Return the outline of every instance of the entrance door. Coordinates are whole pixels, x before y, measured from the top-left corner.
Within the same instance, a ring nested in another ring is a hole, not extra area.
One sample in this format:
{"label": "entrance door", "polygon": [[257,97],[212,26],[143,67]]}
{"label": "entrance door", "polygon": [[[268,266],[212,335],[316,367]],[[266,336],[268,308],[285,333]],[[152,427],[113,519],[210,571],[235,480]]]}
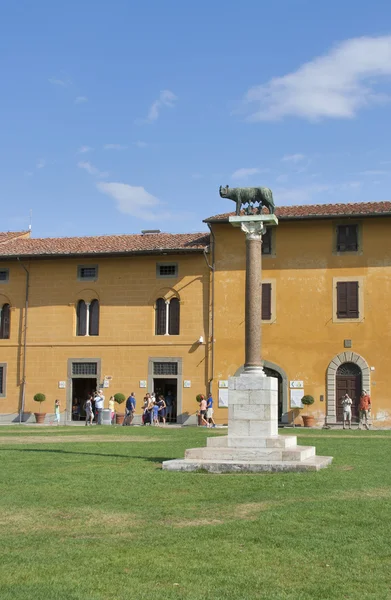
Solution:
{"label": "entrance door", "polygon": [[95,393],[97,389],[97,378],[72,378],[72,420],[85,420],[85,415],[84,404],[88,396]]}
{"label": "entrance door", "polygon": [[173,399],[172,406],[171,418],[168,417],[168,422],[176,422],[177,418],[177,380],[173,378],[153,378],[153,390],[157,398],[159,395],[163,395],[165,399],[170,395]]}
{"label": "entrance door", "polygon": [[273,377],[278,379],[278,421],[280,422],[282,417],[283,407],[282,397],[283,395],[283,389],[282,387],[283,383],[282,376],[276,371],[272,369],[267,367],[263,367],[264,369],[265,374],[269,377]]}
{"label": "entrance door", "polygon": [[352,408],[352,421],[358,421],[359,415],[358,409],[360,396],[362,390],[361,369],[354,363],[343,363],[338,369],[336,375],[336,414],[337,422],[343,422],[343,409],[341,403],[341,398],[347,393],[353,401]]}

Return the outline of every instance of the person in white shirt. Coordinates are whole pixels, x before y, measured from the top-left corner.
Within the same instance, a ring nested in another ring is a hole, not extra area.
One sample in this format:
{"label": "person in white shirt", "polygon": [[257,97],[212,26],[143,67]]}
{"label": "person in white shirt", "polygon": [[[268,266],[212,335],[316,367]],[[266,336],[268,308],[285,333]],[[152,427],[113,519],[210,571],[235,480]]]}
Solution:
{"label": "person in white shirt", "polygon": [[94,399],[95,401],[95,411],[97,415],[97,424],[100,425],[102,424],[102,412],[104,408],[104,404],[105,398],[103,394],[103,390],[101,388],[96,394]]}
{"label": "person in white shirt", "polygon": [[346,420],[348,423],[349,429],[351,429],[351,414],[352,400],[347,393],[342,398],[341,402],[343,409],[343,429],[346,429]]}

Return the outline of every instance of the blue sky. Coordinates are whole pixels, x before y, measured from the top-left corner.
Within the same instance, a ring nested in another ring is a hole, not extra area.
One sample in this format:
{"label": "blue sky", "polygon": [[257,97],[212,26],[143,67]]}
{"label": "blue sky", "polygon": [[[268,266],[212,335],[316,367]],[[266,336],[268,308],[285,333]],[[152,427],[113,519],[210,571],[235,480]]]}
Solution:
{"label": "blue sky", "polygon": [[2,230],[26,228],[33,210],[33,237],[133,233],[149,227],[174,232],[203,230],[202,218],[233,209],[233,203],[218,197],[219,184],[271,187],[277,205],[390,200],[391,166],[391,6],[383,1],[322,0],[226,1],[145,0],[141,2],[113,0],[70,0],[61,3],[50,0],[4,0],[0,5],[0,196],[2,203]]}

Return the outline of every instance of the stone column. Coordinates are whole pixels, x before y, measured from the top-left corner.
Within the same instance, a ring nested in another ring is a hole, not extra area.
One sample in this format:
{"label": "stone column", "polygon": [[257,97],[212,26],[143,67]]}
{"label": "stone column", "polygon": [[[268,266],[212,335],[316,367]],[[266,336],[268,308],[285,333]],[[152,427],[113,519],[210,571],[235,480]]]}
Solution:
{"label": "stone column", "polygon": [[246,274],[245,297],[245,363],[244,368],[245,372],[264,374],[261,358],[261,335],[262,311],[262,236],[265,231],[264,224],[261,220],[256,222],[241,222],[241,230],[246,234]]}

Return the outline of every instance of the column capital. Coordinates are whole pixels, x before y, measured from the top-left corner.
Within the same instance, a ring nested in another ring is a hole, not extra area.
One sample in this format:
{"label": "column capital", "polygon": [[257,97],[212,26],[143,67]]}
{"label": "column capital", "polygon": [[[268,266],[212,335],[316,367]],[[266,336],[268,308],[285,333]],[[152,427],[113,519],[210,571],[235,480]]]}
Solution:
{"label": "column capital", "polygon": [[246,234],[246,240],[253,240],[262,241],[262,235],[266,232],[266,228],[261,220],[257,222],[241,222],[240,226],[242,231]]}

